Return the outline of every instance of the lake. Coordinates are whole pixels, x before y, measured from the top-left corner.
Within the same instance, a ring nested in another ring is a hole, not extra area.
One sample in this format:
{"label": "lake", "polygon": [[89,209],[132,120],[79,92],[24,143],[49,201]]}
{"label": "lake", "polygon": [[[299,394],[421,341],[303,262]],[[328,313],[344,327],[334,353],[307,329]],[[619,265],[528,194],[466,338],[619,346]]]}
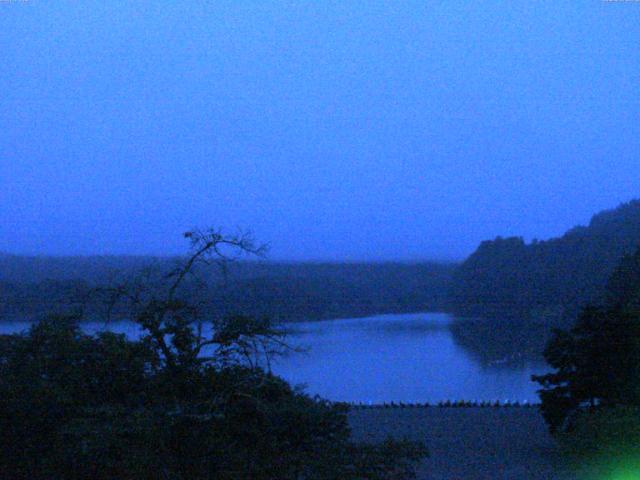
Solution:
{"label": "lake", "polygon": [[[308,392],[331,400],[368,403],[397,402],[416,403],[458,400],[537,402],[537,385],[530,381],[530,375],[546,372],[549,368],[540,360],[519,356],[517,345],[511,344],[512,354],[489,361],[458,338],[453,320],[448,314],[434,313],[380,315],[363,318],[295,323],[286,325],[290,331],[289,344],[306,348],[304,353],[293,353],[274,362],[272,370],[294,384],[305,384]],[[119,321],[109,324],[109,329],[135,338],[140,332],[132,322]],[[0,333],[12,333],[28,328],[27,322],[8,322],[0,324]],[[86,322],[83,329],[92,333],[104,328],[104,323]],[[498,329],[493,330],[496,338],[509,338]]]}

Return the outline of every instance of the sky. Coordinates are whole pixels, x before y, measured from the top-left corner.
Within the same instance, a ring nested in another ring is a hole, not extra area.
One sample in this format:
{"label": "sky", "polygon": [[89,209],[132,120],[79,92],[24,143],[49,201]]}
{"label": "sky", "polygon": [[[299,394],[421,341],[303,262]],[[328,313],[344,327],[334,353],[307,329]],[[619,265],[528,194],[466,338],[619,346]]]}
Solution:
{"label": "sky", "polygon": [[471,253],[481,240],[513,235],[542,239],[557,236],[574,225],[587,223],[592,214],[640,196],[640,1],[357,1],[84,1],[0,0],[0,251],[22,254],[175,254],[186,250],[182,232],[194,227],[245,228],[271,246],[270,258],[277,260],[381,261],[390,260],[460,259]]}

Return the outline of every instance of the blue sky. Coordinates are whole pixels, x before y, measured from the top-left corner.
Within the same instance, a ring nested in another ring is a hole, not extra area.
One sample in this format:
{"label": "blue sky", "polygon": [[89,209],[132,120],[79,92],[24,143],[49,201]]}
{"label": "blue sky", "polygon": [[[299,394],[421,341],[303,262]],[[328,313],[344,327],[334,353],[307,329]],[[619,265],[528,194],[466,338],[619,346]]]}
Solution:
{"label": "blue sky", "polygon": [[0,1],[0,251],[35,254],[175,253],[183,251],[182,231],[197,225],[252,229],[259,239],[270,243],[273,260],[390,260],[464,258],[482,240],[503,234],[545,239],[586,221],[597,211],[640,196],[640,2],[591,1],[378,2],[374,1],[195,1],[191,2]]}

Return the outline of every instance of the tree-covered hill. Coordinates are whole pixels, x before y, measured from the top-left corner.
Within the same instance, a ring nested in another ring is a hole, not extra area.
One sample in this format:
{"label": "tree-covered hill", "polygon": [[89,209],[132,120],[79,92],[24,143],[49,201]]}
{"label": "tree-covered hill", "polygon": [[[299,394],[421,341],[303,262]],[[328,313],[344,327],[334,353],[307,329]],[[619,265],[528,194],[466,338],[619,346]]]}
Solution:
{"label": "tree-covered hill", "polygon": [[450,293],[451,311],[462,316],[536,318],[572,318],[582,304],[602,301],[608,279],[623,256],[633,253],[640,244],[640,200],[635,200],[595,215],[587,226],[573,228],[561,237],[527,244],[521,237],[503,238],[482,242],[478,248],[457,270],[453,278]]}
{"label": "tree-covered hill", "polygon": [[[213,265],[207,270],[199,272],[209,285],[204,304],[211,314],[220,315],[240,313],[259,317],[267,316],[276,321],[294,321],[308,319],[326,319],[384,313],[396,313],[444,310],[449,281],[455,268],[455,264],[421,263],[277,263],[260,261],[256,262],[237,262],[230,265],[224,275]],[[5,255],[0,258],[0,319],[24,316],[40,316],[48,312],[54,304],[64,312],[73,311],[93,287],[110,285],[120,277],[127,277],[146,267],[169,271],[180,258],[124,257],[29,257]]]}

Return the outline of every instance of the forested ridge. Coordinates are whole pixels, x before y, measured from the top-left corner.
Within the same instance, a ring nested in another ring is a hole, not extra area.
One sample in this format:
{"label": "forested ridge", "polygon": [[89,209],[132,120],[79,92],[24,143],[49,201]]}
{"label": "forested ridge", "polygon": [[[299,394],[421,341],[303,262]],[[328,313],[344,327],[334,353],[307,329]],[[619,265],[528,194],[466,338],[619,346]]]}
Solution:
{"label": "forested ridge", "polygon": [[[444,310],[448,286],[455,265],[434,263],[281,263],[261,261],[243,262],[231,263],[223,273],[213,266],[199,272],[209,285],[203,300],[203,308],[216,317],[238,313],[259,317],[267,316],[276,321],[292,321],[361,316],[372,314]],[[0,318],[35,317],[48,313],[54,304],[63,313],[92,306],[86,301],[94,287],[107,285],[147,267],[167,271],[181,259],[166,257],[24,257],[26,256],[0,255]]]}
{"label": "forested ridge", "polygon": [[[587,226],[574,227],[559,238],[527,243],[520,237],[498,238],[484,242],[461,264],[428,262],[414,263],[293,263],[258,261],[233,263],[223,274],[214,267],[201,273],[211,286],[203,304],[209,313],[222,316],[239,312],[253,316],[267,316],[277,321],[292,321],[362,316],[381,313],[401,313],[423,311],[448,311],[458,316],[543,321],[556,325],[562,319],[571,321],[583,305],[603,301],[607,280],[622,257],[631,254],[640,244],[640,200],[634,200],[594,215]],[[145,268],[169,270],[180,258],[135,256],[35,257],[0,254],[0,319],[24,316],[32,317],[48,313],[55,304],[64,312],[79,307],[92,289]]]}
{"label": "forested ridge", "polygon": [[503,238],[482,242],[476,251],[462,263],[453,276],[449,297],[451,311],[459,316],[530,318],[539,320],[545,318],[554,323],[561,319],[572,319],[583,304],[600,302],[605,294],[605,288],[608,279],[623,256],[633,253],[640,244],[640,200],[633,200],[614,209],[603,211],[593,216],[588,226],[575,227],[558,238],[527,243],[520,237]]}

